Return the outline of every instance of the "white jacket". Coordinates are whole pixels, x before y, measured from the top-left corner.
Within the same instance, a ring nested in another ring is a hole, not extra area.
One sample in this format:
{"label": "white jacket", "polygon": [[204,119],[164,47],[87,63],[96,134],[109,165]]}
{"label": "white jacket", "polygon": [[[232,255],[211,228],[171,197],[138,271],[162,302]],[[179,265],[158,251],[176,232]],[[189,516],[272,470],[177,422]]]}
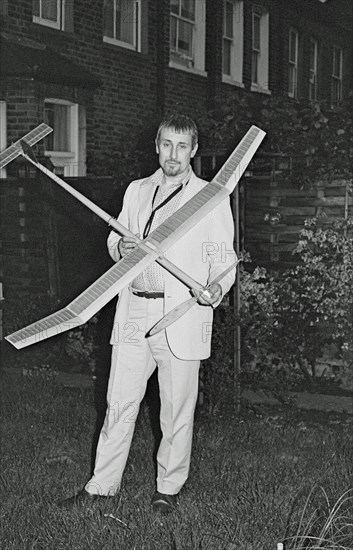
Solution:
{"label": "white jacket", "polygon": [[[229,199],[226,199],[200,221],[173,245],[169,248],[165,256],[201,284],[206,285],[235,261],[233,245],[234,233],[234,224]],[[213,307],[196,304],[183,316],[166,329],[167,338],[172,353],[178,358],[184,360],[197,360],[209,357],[210,351],[213,314]],[[149,177],[134,181],[127,187],[121,212],[117,220],[135,234],[142,235],[151,211],[151,205],[155,187],[161,180],[164,175],[160,169]],[[165,270],[165,281],[164,314],[189,298],[191,291],[171,274]],[[123,336],[127,321],[131,294],[130,287],[126,287],[120,293],[116,311],[111,340],[111,345],[117,345]],[[179,208],[207,183],[193,173],[180,199]],[[113,230],[108,237],[108,249],[111,256],[115,261],[119,261],[118,243],[121,237]],[[235,280],[235,268],[219,282],[222,288],[222,297],[228,292]]]}

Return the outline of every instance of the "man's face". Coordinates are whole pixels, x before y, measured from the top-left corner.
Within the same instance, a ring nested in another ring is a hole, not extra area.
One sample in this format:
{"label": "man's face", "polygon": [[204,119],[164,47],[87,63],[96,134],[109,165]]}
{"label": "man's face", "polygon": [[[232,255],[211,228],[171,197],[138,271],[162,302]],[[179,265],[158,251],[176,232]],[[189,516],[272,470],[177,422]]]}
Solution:
{"label": "man's face", "polygon": [[166,176],[171,177],[177,177],[183,174],[188,170],[190,163],[190,159],[195,156],[198,146],[197,144],[192,148],[192,137],[191,133],[176,133],[173,129],[167,128],[162,128],[158,142],[156,142],[156,151],[159,156],[159,162],[162,169]]}

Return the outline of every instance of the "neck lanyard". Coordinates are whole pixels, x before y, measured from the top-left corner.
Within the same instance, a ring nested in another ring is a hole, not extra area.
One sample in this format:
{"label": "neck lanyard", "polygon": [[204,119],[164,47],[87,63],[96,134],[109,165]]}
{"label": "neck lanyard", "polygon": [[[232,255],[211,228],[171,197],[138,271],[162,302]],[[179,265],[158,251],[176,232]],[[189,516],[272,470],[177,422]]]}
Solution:
{"label": "neck lanyard", "polygon": [[[164,206],[183,189],[183,184],[182,184],[176,188],[166,199],[155,208],[153,209],[154,204],[157,194],[159,187],[159,185],[156,189],[153,197],[152,204],[152,211],[148,220],[145,227],[143,234],[143,239],[147,237],[150,231],[155,214],[158,210]],[[187,185],[188,181],[187,183],[184,185]]]}

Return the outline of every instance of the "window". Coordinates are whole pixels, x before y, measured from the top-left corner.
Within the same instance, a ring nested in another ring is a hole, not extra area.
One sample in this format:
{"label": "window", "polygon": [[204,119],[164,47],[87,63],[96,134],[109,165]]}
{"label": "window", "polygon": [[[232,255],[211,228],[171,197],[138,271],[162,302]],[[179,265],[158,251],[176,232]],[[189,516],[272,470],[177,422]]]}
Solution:
{"label": "window", "polygon": [[[4,101],[0,101],[0,150],[1,152],[5,150],[7,146],[7,117],[6,102]],[[6,167],[2,169],[0,171],[0,179],[6,178]]]}
{"label": "window", "polygon": [[342,49],[334,45],[333,50],[332,75],[331,80],[331,106],[338,106],[342,98]]}
{"label": "window", "polygon": [[269,51],[269,13],[255,6],[252,15],[252,84],[251,88],[254,92],[255,90],[264,91],[268,90],[268,73]]}
{"label": "window", "polygon": [[317,77],[318,55],[318,44],[315,39],[311,38],[310,41],[310,53],[309,57],[310,65],[309,90],[309,99],[314,102],[317,98]]}
{"label": "window", "polygon": [[289,63],[288,86],[288,93],[289,97],[296,98],[297,96],[297,88],[298,66],[298,33],[295,29],[290,29],[289,36]]}
{"label": "window", "polygon": [[0,5],[0,17],[7,17],[8,13],[8,0],[1,0]]}
{"label": "window", "polygon": [[197,69],[204,72],[205,64],[204,56],[205,48],[205,0],[171,0],[170,7],[170,38],[171,66],[178,65],[190,69]]}
{"label": "window", "polygon": [[72,22],[73,10],[73,0],[33,0],[33,22],[54,28],[60,30],[73,30],[69,28],[69,21]]}
{"label": "window", "polygon": [[235,0],[224,0],[223,25],[223,76],[239,83],[242,83],[243,73],[243,2]]}
{"label": "window", "polygon": [[53,99],[47,99],[45,102],[45,122],[53,128],[53,132],[46,137],[44,142],[45,150],[45,155],[49,157],[54,167],[54,172],[59,175],[70,176],[80,176],[85,175],[85,143],[86,139],[85,130],[85,113],[84,108],[76,104],[61,100]]}
{"label": "window", "polygon": [[104,0],[104,11],[103,15],[104,25],[104,41],[110,43],[116,44],[132,50],[141,51],[141,0]]}

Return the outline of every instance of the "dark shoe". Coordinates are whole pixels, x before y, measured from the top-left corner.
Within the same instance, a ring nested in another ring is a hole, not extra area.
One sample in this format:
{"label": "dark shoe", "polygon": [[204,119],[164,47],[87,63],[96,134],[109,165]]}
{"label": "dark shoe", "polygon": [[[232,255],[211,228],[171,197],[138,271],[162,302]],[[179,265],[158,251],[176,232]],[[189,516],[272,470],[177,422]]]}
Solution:
{"label": "dark shoe", "polygon": [[89,493],[84,489],[83,489],[73,496],[66,499],[58,503],[58,506],[62,508],[71,509],[75,507],[88,506],[95,502],[100,500],[100,501],[104,500],[106,502],[109,497]]}
{"label": "dark shoe", "polygon": [[172,495],[164,494],[157,491],[152,498],[151,503],[154,511],[159,512],[163,514],[167,514],[173,512],[176,508],[178,504],[178,495]]}

